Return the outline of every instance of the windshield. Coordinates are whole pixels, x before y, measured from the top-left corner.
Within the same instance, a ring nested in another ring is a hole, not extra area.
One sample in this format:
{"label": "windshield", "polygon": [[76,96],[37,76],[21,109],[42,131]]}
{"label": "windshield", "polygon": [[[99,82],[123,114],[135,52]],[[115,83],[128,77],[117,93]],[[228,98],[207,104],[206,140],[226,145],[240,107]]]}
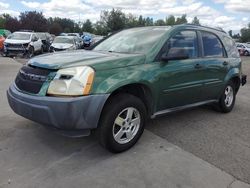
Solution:
{"label": "windshield", "polygon": [[169,31],[170,27],[149,27],[147,28],[143,27],[145,28],[128,29],[115,34],[102,42],[93,49],[95,51],[105,51],[123,53],[145,53],[151,49],[160,39],[168,29]]}
{"label": "windshield", "polygon": [[46,39],[46,35],[42,33],[37,33],[37,35],[41,40],[45,40]]}
{"label": "windshield", "polygon": [[8,38],[8,39],[21,40],[30,40],[30,38],[31,34],[25,33],[15,33],[11,34]]}
{"label": "windshield", "polygon": [[66,43],[73,44],[73,39],[60,37],[57,37],[55,38],[53,43]]}

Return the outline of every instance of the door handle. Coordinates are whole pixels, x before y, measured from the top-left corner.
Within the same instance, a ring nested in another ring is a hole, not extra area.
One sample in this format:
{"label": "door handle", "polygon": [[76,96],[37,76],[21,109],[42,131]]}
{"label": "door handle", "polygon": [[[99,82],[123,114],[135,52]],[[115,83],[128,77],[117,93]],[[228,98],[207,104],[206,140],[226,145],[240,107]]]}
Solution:
{"label": "door handle", "polygon": [[202,68],[202,65],[198,63],[194,66],[197,70],[198,69]]}
{"label": "door handle", "polygon": [[224,61],[223,64],[225,66],[229,64],[227,61]]}

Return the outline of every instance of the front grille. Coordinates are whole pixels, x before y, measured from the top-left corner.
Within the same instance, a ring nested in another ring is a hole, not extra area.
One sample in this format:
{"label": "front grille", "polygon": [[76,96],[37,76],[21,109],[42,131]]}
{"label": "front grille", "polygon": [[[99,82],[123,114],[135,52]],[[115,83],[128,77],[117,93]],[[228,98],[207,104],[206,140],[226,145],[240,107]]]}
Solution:
{"label": "front grille", "polygon": [[7,46],[11,48],[22,48],[24,46],[21,44],[11,44],[9,42]]}
{"label": "front grille", "polygon": [[48,76],[50,72],[53,72],[50,70],[41,68],[30,66],[23,66],[20,70],[15,80],[15,83],[19,90],[34,94],[38,94],[43,84],[47,79]]}

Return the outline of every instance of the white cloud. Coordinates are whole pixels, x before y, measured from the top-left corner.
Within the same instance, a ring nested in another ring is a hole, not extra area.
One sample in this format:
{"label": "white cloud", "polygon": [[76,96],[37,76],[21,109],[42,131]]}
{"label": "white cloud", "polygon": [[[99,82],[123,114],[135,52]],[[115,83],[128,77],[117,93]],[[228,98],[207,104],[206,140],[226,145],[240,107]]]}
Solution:
{"label": "white cloud", "polygon": [[[248,20],[246,15],[245,18],[236,19],[235,12],[227,13],[226,10],[230,11],[249,12],[250,10],[250,0],[213,0],[215,5],[219,3],[225,5],[225,12],[217,10],[211,6],[209,6],[200,0],[130,0],[100,0],[96,1],[90,0],[48,0],[45,2],[41,2],[34,0],[22,0],[21,3],[25,6],[31,9],[42,11],[46,17],[61,17],[74,19],[75,21],[90,19],[95,22],[95,21],[99,20],[101,10],[111,10],[111,8],[119,8],[126,13],[131,13],[137,16],[142,15],[157,18],[164,18],[169,15],[173,15],[178,17],[186,13],[188,21],[192,21],[193,17],[197,16],[202,24],[210,26],[217,26],[222,27],[226,30],[236,30],[241,27],[246,27]],[[0,2],[0,11],[3,6],[6,10],[9,4]]]}
{"label": "white cloud", "polygon": [[9,4],[7,3],[0,2],[0,11],[1,9],[5,9],[9,8]]}
{"label": "white cloud", "polygon": [[212,0],[216,3],[223,3],[226,10],[237,12],[240,13],[238,12],[249,13],[250,11],[250,1],[248,0]]}
{"label": "white cloud", "polygon": [[0,15],[3,14],[10,14],[12,16],[18,16],[19,14],[19,12],[12,10],[8,9],[10,8],[10,5],[8,3],[2,2],[0,0]]}

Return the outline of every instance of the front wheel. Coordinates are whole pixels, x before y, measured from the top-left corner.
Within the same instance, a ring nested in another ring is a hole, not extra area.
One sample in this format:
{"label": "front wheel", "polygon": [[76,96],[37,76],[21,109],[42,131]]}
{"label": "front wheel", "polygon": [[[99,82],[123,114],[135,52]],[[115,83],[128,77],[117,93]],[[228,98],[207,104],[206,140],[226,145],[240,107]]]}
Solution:
{"label": "front wheel", "polygon": [[120,94],[112,97],[110,101],[108,101],[104,108],[100,121],[98,131],[99,140],[102,146],[106,147],[110,151],[116,153],[125,151],[132,147],[139,139],[143,132],[145,123],[146,113],[145,105],[143,103],[140,99],[132,95],[128,94]]}
{"label": "front wheel", "polygon": [[245,56],[249,56],[249,52],[247,51],[245,51],[244,54]]}
{"label": "front wheel", "polygon": [[219,101],[217,105],[216,105],[218,110],[224,113],[226,113],[231,112],[234,106],[236,97],[235,86],[235,84],[231,81],[229,81],[226,86],[223,93],[222,94]]}

